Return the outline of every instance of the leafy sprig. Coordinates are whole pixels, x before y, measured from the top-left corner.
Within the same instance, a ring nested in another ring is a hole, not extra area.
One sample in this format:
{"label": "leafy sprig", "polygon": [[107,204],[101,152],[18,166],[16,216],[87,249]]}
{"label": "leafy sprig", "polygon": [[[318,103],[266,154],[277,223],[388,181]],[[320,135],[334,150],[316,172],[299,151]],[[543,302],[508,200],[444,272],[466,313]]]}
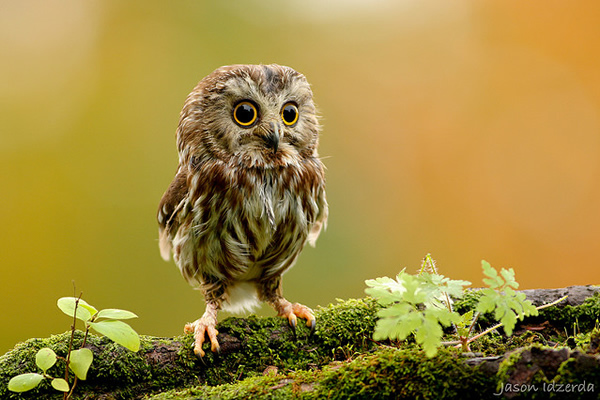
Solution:
{"label": "leafy sprig", "polygon": [[[129,311],[117,309],[108,309],[98,310],[80,298],[70,297],[60,298],[57,302],[58,308],[73,319],[73,324],[71,328],[71,338],[69,344],[69,350],[66,358],[60,357],[50,348],[41,348],[36,355],[36,364],[42,373],[26,373],[15,376],[9,381],[8,389],[14,392],[24,392],[35,388],[45,379],[49,379],[52,387],[57,390],[64,393],[63,398],[67,399],[71,398],[78,379],[86,380],[89,369],[93,361],[93,354],[91,350],[85,347],[90,328],[132,351],[138,351],[140,346],[139,335],[127,324],[121,320],[136,318],[137,315]],[[85,326],[85,333],[82,345],[79,349],[72,350],[75,327],[77,319],[83,321]],[[64,378],[55,378],[47,372],[54,366],[59,359],[64,360],[66,364]],[[69,370],[75,375],[72,385],[69,385]]]}
{"label": "leafy sprig", "polygon": [[[499,273],[487,261],[482,261],[482,268],[485,276],[483,280],[487,287],[481,290],[482,294],[475,309],[461,315],[452,309],[452,298],[462,298],[466,287],[472,283],[462,280],[452,280],[438,273],[433,258],[429,254],[425,257],[419,275],[411,275],[402,270],[394,279],[383,277],[364,281],[368,287],[365,292],[376,299],[383,307],[378,313],[379,318],[373,336],[374,340],[393,339],[403,340],[413,333],[416,342],[421,345],[428,357],[434,356],[441,344],[455,344],[467,351],[471,342],[488,333],[503,326],[506,334],[511,335],[518,320],[531,315],[538,315],[538,310],[565,299],[565,297],[553,303],[535,308],[523,293],[514,291],[518,288],[513,269],[501,269]],[[477,335],[472,334],[479,315],[491,311],[499,324]],[[451,342],[442,342],[443,328],[452,325],[459,340]]]}
{"label": "leafy sprig", "polygon": [[476,310],[481,313],[494,312],[494,319],[498,321],[503,325],[505,333],[510,336],[518,320],[522,320],[526,316],[538,316],[538,311],[532,303],[526,299],[526,295],[521,292],[514,292],[520,286],[515,280],[515,273],[513,269],[501,269],[500,274],[487,262],[482,260],[482,267],[484,275],[488,277],[482,280],[489,287],[482,289],[482,295],[479,299]]}
{"label": "leafy sprig", "polygon": [[58,307],[67,315],[72,317],[74,315],[78,319],[84,322],[87,333],[91,327],[97,332],[108,337],[116,343],[121,345],[134,352],[139,350],[140,344],[139,336],[131,326],[121,320],[137,318],[137,315],[129,311],[118,309],[104,309],[99,311],[94,307],[83,300],[73,297],[62,297],[57,302]]}
{"label": "leafy sprig", "polygon": [[422,346],[429,358],[435,355],[443,334],[443,327],[460,322],[460,315],[447,306],[445,302],[447,294],[457,297],[462,297],[464,286],[470,285],[471,282],[452,280],[441,275],[424,272],[420,275],[415,276],[407,273],[403,270],[397,275],[396,280],[387,277],[364,281],[368,287],[365,292],[375,298],[385,307],[378,312],[379,319],[375,327],[374,340],[391,339],[403,340],[414,333],[415,341]]}

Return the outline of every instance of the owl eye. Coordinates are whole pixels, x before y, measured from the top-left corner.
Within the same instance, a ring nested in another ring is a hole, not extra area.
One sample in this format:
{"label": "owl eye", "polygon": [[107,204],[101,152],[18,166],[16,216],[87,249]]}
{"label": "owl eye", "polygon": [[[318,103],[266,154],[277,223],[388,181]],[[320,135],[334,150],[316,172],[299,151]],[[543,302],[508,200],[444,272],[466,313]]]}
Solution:
{"label": "owl eye", "polygon": [[298,109],[296,105],[292,103],[288,103],[282,108],[281,113],[281,117],[286,126],[293,126],[298,121],[299,117],[299,113]]}
{"label": "owl eye", "polygon": [[250,127],[256,122],[258,115],[257,109],[255,105],[248,101],[243,101],[236,105],[233,111],[233,115],[235,122],[239,125],[243,127]]}

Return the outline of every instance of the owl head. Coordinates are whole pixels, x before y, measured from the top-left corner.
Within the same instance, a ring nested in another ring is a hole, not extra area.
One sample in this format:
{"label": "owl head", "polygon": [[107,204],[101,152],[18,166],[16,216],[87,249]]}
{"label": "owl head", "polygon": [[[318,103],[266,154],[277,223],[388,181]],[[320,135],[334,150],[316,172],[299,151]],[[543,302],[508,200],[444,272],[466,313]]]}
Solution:
{"label": "owl head", "polygon": [[218,160],[247,167],[262,167],[271,168],[298,163],[305,158],[317,155],[318,136],[319,128],[311,88],[305,77],[290,67],[272,65],[235,65],[220,67],[202,80],[189,95],[182,110],[177,131],[177,141],[180,163],[188,163],[192,160]]}

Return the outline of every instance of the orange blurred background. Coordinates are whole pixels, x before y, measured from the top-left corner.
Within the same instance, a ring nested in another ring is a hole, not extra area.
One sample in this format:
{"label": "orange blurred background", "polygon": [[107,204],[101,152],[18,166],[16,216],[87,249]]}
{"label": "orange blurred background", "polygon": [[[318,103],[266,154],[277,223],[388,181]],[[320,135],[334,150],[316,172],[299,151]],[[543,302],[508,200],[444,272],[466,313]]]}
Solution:
{"label": "orange blurred background", "polygon": [[[199,318],[204,306],[200,293],[189,288],[174,265],[159,258],[155,214],[159,199],[174,175],[177,159],[174,134],[183,100],[198,81],[218,66],[235,63],[281,63],[304,73],[312,84],[324,125],[320,151],[326,162],[331,217],[315,249],[307,248],[283,282],[287,298],[315,307],[343,298],[364,296],[364,279],[395,275],[403,266],[414,272],[425,254],[431,251],[444,275],[481,285],[481,258],[498,267],[513,267],[522,288],[549,287],[600,283],[600,23],[600,3],[531,1],[333,1],[163,2],[129,1],[28,0],[0,3],[0,131],[1,235],[0,354],[25,338],[46,336],[68,330],[70,322],[55,306],[58,297],[73,295],[73,280],[88,302],[99,308],[125,308],[141,316],[131,324],[142,334],[171,336],[180,334],[184,323]],[[267,306],[259,314],[275,315]]]}

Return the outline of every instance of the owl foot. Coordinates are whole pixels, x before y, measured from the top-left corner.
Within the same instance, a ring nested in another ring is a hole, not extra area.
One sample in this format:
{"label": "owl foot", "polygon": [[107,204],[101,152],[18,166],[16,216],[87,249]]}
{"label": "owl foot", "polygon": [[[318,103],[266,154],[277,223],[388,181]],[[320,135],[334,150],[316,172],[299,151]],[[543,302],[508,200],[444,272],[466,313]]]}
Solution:
{"label": "owl foot", "polygon": [[202,317],[194,322],[186,324],[183,331],[187,334],[194,333],[195,338],[194,353],[200,357],[204,357],[205,353],[202,347],[205,340],[205,334],[208,335],[211,345],[211,351],[214,353],[220,353],[220,347],[217,338],[218,332],[215,327],[216,325],[216,321],[211,321],[204,317]]}
{"label": "owl foot", "polygon": [[307,325],[310,329],[310,335],[314,332],[316,324],[316,320],[311,309],[305,306],[298,303],[293,303],[288,307],[281,313],[279,315],[288,319],[290,325],[295,338],[296,335],[297,318],[307,319]]}

